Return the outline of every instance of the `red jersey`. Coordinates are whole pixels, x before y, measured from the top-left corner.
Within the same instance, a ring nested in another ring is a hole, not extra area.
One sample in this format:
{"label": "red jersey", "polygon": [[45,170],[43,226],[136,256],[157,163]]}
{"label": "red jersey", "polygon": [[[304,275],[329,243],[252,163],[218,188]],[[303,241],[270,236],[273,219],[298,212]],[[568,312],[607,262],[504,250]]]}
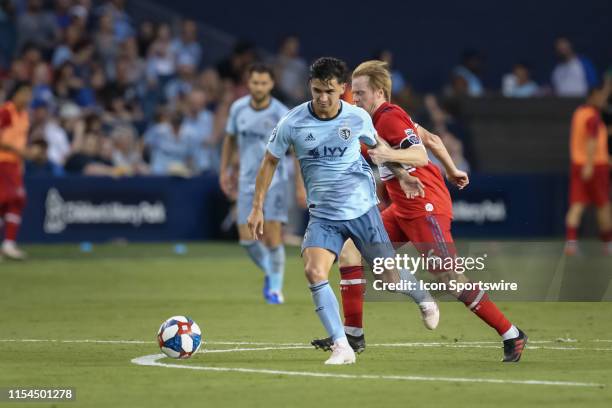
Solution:
{"label": "red jersey", "polygon": [[[411,175],[420,179],[425,189],[425,198],[419,197],[412,199],[408,199],[394,176],[389,169],[384,166],[379,166],[380,174],[397,215],[403,218],[412,219],[429,215],[442,215],[452,218],[452,201],[442,175],[437,166],[429,161],[426,166],[416,168],[409,166],[403,166]],[[422,144],[417,132],[417,128],[407,113],[399,106],[385,102],[373,115],[373,122],[380,137],[386,141],[393,149],[403,149]]]}
{"label": "red jersey", "polygon": [[[21,151],[25,149],[27,142],[29,123],[29,118],[27,110],[18,111],[13,102],[10,101],[0,106],[0,142]],[[0,149],[0,162],[4,162],[15,163],[21,165],[22,160],[20,156],[12,152]]]}
{"label": "red jersey", "polygon": [[570,152],[571,162],[576,165],[584,165],[587,161],[587,141],[591,139],[595,140],[596,146],[594,161],[594,165],[608,165],[609,161],[608,144],[608,136],[606,126],[603,121],[599,110],[593,106],[586,105],[582,105],[575,110],[572,120],[570,144]]}

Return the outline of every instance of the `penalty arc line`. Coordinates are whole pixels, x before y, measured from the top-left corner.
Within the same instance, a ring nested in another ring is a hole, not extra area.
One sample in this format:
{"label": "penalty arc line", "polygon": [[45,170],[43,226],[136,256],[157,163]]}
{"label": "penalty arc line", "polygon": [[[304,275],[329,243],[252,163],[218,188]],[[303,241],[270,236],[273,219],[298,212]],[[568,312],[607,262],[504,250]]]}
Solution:
{"label": "penalty arc line", "polygon": [[419,381],[474,383],[508,384],[519,385],[533,385],[554,386],[577,387],[604,387],[604,384],[591,383],[541,380],[509,380],[489,378],[440,377],[428,376],[417,376],[358,374],[345,374],[299,371],[276,370],[268,369],[258,369],[234,367],[217,367],[194,365],[184,365],[158,362],[161,358],[167,357],[163,354],[154,354],[135,358],[131,360],[132,363],[141,366],[151,366],[206,371],[225,372],[293,376],[327,378],[382,380]]}

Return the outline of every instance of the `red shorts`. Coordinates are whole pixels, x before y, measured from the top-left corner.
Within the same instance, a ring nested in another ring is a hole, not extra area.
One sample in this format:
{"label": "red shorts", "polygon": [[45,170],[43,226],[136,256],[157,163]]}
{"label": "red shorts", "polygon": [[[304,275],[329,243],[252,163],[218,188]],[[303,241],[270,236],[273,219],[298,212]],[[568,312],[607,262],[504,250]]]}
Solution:
{"label": "red shorts", "polygon": [[19,163],[4,162],[0,162],[0,204],[5,204],[17,200],[23,200],[25,197],[25,192],[21,167]]}
{"label": "red shorts", "polygon": [[610,202],[609,194],[610,192],[610,183],[609,166],[605,164],[603,165],[595,165],[591,180],[583,181],[581,174],[583,166],[581,165],[572,164],[570,174],[570,204],[578,203],[587,204],[593,204],[597,207],[601,207]]}
{"label": "red shorts", "polygon": [[451,232],[451,218],[443,215],[428,215],[411,219],[400,218],[395,212],[393,207],[388,207],[381,213],[383,222],[390,239],[394,243],[400,243],[411,242],[421,254],[428,256],[434,255],[442,258],[455,257],[457,252],[454,243]]}

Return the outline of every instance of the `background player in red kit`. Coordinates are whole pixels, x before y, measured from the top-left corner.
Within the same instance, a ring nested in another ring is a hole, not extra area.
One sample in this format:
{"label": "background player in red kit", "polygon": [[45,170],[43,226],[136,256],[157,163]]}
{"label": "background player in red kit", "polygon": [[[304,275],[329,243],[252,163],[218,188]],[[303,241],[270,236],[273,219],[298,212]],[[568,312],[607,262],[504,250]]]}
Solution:
{"label": "background player in red kit", "polygon": [[26,155],[26,147],[29,124],[28,108],[31,98],[31,85],[27,83],[17,83],[11,91],[7,102],[0,106],[0,224],[2,220],[5,225],[4,239],[2,243],[2,253],[8,258],[20,260],[25,258],[25,254],[17,248],[16,241],[21,219],[21,215],[25,205],[26,196],[23,181],[23,160]]}
{"label": "background player in red kit", "polygon": [[607,130],[601,116],[601,110],[606,106],[612,86],[612,78],[608,77],[603,85],[590,90],[585,104],[578,107],[573,115],[571,128],[570,151],[571,162],[570,181],[570,192],[569,196],[570,204],[566,217],[566,241],[565,254],[570,255],[575,255],[578,249],[577,245],[578,231],[584,211],[588,205],[593,204],[596,208],[596,213],[600,231],[600,237],[604,245],[604,252],[612,256],[612,219],[609,194],[610,188],[608,140]]}
{"label": "background player in red kit", "polygon": [[[414,124],[408,114],[398,106],[390,103],[391,79],[386,64],[381,61],[367,61],[358,66],[353,73],[352,91],[355,103],[370,113],[379,136],[389,144],[391,148],[370,151],[370,158],[379,166],[380,174],[392,203],[381,214],[392,243],[412,242],[420,253],[444,258],[457,256],[451,233],[452,202],[440,170],[428,160],[425,147],[429,148],[445,167],[449,180],[461,189],[469,183],[467,174],[457,169],[439,137]],[[341,277],[341,289],[346,335],[358,352],[366,348],[362,324],[363,296],[365,285],[360,254],[350,240],[344,246],[339,262]],[[482,290],[466,290],[454,295],[487,324],[496,330],[504,341],[504,362],[519,361],[528,336],[512,324]],[[385,161],[402,163],[409,174],[418,178],[425,189],[409,195],[413,198],[408,198],[397,179],[384,165]],[[465,275],[449,271],[430,271],[446,281],[452,279],[467,282]],[[327,349],[327,339],[313,341],[314,347]]]}

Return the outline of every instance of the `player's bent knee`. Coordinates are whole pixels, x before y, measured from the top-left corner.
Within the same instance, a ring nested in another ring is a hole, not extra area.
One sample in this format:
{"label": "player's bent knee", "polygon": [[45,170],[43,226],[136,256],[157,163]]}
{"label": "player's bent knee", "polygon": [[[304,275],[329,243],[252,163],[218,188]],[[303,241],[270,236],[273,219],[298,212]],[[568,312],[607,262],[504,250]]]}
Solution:
{"label": "player's bent knee", "polygon": [[310,264],[305,265],[305,275],[307,279],[311,284],[327,280],[328,276],[328,272],[322,266]]}

